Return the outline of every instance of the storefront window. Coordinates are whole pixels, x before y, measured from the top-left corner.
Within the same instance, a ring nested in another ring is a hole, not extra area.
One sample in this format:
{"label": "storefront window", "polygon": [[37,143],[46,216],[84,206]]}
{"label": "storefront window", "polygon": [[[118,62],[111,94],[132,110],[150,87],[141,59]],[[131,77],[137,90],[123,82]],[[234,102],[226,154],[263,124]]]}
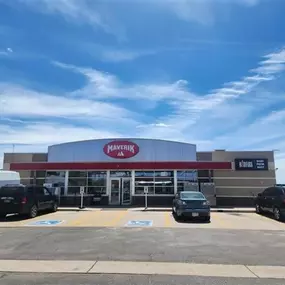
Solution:
{"label": "storefront window", "polygon": [[135,177],[154,177],[155,172],[153,171],[135,171]]}
{"label": "storefront window", "polygon": [[198,176],[197,170],[187,170],[183,171],[177,171],[177,190],[178,192],[183,191],[196,191],[195,189],[197,188]]}
{"label": "storefront window", "polygon": [[144,187],[147,186],[148,188],[148,194],[155,194],[160,195],[158,194],[165,195],[174,194],[174,172],[172,171],[136,171],[135,174],[135,194],[140,195],[144,194]]}
{"label": "storefront window", "polygon": [[155,194],[174,194],[174,179],[173,177],[165,178],[160,177],[156,177],[155,182]]}
{"label": "storefront window", "polygon": [[110,176],[113,177],[131,177],[131,171],[110,171]]}
{"label": "storefront window", "polygon": [[96,196],[100,196],[106,194],[107,175],[107,172],[105,171],[91,171],[90,173],[89,171],[87,175],[88,179],[88,183],[87,192],[88,194],[92,194]]}
{"label": "storefront window", "polygon": [[69,177],[76,178],[86,178],[87,176],[87,172],[85,171],[69,171]]}
{"label": "storefront window", "polygon": [[106,193],[106,187],[87,187],[87,193],[90,194],[95,195],[93,196],[98,196],[105,195]]}
{"label": "storefront window", "polygon": [[[45,183],[48,183],[57,184],[61,187],[64,187],[65,181],[65,171],[48,171],[46,172]],[[40,181],[38,181],[39,183],[37,184],[40,184]]]}

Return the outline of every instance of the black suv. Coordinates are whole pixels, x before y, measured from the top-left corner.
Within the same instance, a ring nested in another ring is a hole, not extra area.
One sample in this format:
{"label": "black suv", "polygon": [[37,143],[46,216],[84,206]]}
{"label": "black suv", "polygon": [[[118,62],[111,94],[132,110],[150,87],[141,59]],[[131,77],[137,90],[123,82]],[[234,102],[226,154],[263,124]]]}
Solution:
{"label": "black suv", "polygon": [[22,185],[9,185],[0,187],[0,217],[5,218],[7,214],[15,214],[26,215],[31,218],[37,217],[38,211],[46,210],[57,211],[58,204],[58,200],[56,196],[51,193],[48,189],[42,186],[32,185],[28,186]]}
{"label": "black suv", "polygon": [[261,214],[265,212],[272,213],[274,214],[275,219],[280,221],[285,219],[285,188],[276,186],[272,187],[270,187],[265,189],[262,193],[258,194],[258,195],[255,202],[256,210],[257,213]]}

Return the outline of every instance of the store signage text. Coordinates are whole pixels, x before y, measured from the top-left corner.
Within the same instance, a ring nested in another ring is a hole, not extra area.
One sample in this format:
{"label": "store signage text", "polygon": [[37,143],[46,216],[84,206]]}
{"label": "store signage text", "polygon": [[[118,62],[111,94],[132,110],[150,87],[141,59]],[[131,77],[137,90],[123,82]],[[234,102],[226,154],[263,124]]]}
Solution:
{"label": "store signage text", "polygon": [[128,141],[112,141],[104,146],[103,150],[105,154],[113,158],[121,159],[130,158],[138,154],[139,150],[139,146],[136,144],[132,142]]}
{"label": "store signage text", "polygon": [[268,170],[268,159],[235,159],[235,169],[238,170]]}

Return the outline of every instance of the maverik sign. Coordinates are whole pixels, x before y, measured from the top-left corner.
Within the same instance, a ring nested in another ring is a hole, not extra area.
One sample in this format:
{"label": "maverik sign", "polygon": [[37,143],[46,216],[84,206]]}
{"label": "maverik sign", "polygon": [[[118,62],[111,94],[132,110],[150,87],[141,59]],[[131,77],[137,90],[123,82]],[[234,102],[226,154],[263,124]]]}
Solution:
{"label": "maverik sign", "polygon": [[110,157],[119,159],[123,159],[130,158],[138,154],[139,150],[139,146],[136,144],[132,142],[128,141],[112,141],[105,145],[103,149],[104,153]]}

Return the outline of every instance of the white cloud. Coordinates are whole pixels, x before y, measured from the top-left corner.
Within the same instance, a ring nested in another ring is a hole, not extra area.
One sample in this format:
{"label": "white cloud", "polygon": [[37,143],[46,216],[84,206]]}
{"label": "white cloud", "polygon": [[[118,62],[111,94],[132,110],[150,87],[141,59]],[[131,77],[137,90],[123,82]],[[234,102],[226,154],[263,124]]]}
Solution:
{"label": "white cloud", "polygon": [[0,108],[2,116],[17,116],[29,118],[34,117],[50,117],[80,119],[85,119],[115,120],[119,117],[123,120],[128,121],[126,120],[132,121],[136,114],[128,110],[110,103],[85,99],[78,99],[60,96],[56,96],[49,94],[41,93],[15,86],[0,84],[1,104]]}

